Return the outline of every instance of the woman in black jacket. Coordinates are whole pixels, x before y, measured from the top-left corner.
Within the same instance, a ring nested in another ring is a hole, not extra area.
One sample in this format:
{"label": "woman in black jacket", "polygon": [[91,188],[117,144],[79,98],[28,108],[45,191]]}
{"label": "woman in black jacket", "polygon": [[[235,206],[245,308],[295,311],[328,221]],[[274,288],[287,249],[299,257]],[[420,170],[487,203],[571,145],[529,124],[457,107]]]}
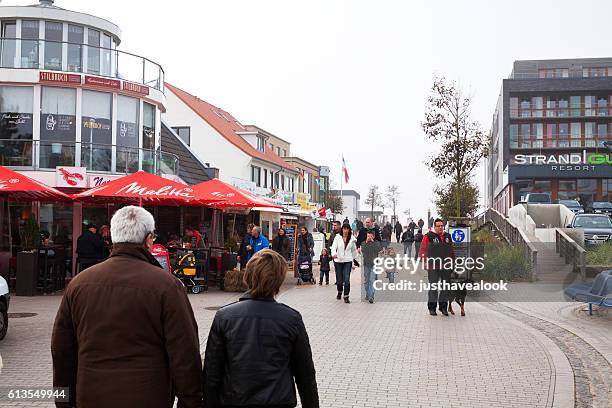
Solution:
{"label": "woman in black jacket", "polygon": [[314,255],[314,240],[312,234],[308,232],[307,227],[302,227],[300,231],[300,235],[298,237],[297,248],[299,256],[302,257],[308,256],[311,260]]}
{"label": "woman in black jacket", "polygon": [[281,227],[278,231],[277,236],[273,239],[272,244],[272,249],[278,253],[282,256],[288,261],[290,253],[290,247],[289,238],[287,237],[285,229]]}
{"label": "woman in black jacket", "polygon": [[244,278],[249,290],[239,301],[221,308],[216,314],[209,333],[205,354],[203,374],[204,406],[208,408],[231,407],[295,407],[297,403],[295,390],[297,386],[303,408],[319,408],[319,403],[315,372],[308,336],[300,312],[274,300],[286,276],[287,263],[279,254],[267,248],[258,252],[249,260]]}

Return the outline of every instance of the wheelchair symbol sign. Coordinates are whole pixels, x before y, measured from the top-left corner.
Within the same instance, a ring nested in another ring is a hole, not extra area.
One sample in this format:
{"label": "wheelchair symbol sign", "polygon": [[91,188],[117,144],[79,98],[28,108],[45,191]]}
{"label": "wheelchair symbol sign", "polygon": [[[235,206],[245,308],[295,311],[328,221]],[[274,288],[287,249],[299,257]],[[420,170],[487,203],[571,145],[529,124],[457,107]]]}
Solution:
{"label": "wheelchair symbol sign", "polygon": [[463,242],[465,240],[466,236],[465,232],[461,230],[455,230],[452,234],[452,240],[457,243]]}

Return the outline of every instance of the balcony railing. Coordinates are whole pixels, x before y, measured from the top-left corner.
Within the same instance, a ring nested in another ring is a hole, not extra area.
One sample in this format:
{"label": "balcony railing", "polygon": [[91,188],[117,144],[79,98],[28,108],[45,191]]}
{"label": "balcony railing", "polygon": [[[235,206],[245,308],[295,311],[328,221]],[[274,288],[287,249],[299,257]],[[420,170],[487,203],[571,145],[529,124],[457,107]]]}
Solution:
{"label": "balcony railing", "polygon": [[85,167],[88,171],[116,173],[131,173],[141,170],[154,174],[165,174],[178,175],[179,167],[179,161],[176,155],[158,150],[103,144],[80,142],[47,141],[20,139],[0,139],[0,165],[38,170],[39,169],[54,169],[58,166],[76,166]]}
{"label": "balcony railing", "polygon": [[0,68],[40,69],[82,73],[121,79],[140,84],[163,91],[164,87],[164,71],[160,65],[144,57],[115,49],[76,43],[36,39],[14,38],[0,37]]}
{"label": "balcony railing", "polygon": [[521,135],[518,137],[510,137],[510,148],[542,148],[546,149],[583,147],[586,148],[601,148],[605,150],[603,143],[605,142],[612,141],[612,136],[603,136],[583,137],[576,135],[560,134],[546,135],[545,139],[542,135],[533,135],[532,133],[531,138],[527,135]]}
{"label": "balcony railing", "polygon": [[535,118],[539,119],[552,118],[583,118],[612,117],[612,104],[602,104],[590,105],[583,104],[560,107],[533,107],[527,106],[510,108],[510,117],[513,119],[522,119]]}

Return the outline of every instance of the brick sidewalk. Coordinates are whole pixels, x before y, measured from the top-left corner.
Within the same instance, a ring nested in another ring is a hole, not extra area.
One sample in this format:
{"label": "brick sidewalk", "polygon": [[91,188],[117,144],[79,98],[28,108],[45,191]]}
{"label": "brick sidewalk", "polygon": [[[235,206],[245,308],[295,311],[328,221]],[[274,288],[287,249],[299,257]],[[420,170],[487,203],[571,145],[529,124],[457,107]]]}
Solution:
{"label": "brick sidewalk", "polygon": [[[519,318],[514,318],[482,303],[468,302],[466,317],[429,317],[424,302],[381,302],[370,304],[359,301],[361,271],[355,270],[352,281],[352,303],[348,305],[335,299],[335,286],[295,286],[295,280],[288,278],[279,300],[301,311],[307,327],[314,355],[322,407],[430,407],[434,406],[505,407],[532,407],[573,406],[573,376],[562,351],[547,337]],[[53,321],[60,300],[60,296],[40,296],[32,298],[13,297],[10,313],[33,312],[38,316],[10,320],[8,337],[0,345],[4,366],[0,379],[3,385],[36,386],[51,385],[51,363],[49,343]],[[198,324],[203,352],[215,308],[236,299],[236,294],[212,291],[204,294],[190,296]],[[0,407],[33,407],[34,403],[14,403],[0,402]]]}

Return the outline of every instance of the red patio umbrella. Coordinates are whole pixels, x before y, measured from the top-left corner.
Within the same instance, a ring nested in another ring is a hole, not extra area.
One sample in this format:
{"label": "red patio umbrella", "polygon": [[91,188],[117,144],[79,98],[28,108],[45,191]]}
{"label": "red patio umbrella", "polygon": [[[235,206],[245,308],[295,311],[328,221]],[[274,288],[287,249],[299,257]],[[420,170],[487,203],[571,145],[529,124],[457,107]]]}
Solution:
{"label": "red patio umbrella", "polygon": [[7,197],[11,201],[71,201],[71,197],[58,190],[26,176],[22,174],[0,166],[0,195]]}
{"label": "red patio umbrella", "polygon": [[127,201],[136,202],[140,204],[173,205],[196,204],[203,204],[201,200],[196,200],[193,188],[183,184],[139,170],[138,172],[119,178],[108,183],[73,195],[74,199],[78,201],[89,202],[106,203]]}
{"label": "red patio umbrella", "polygon": [[[282,209],[282,206],[264,198],[255,195],[245,190],[232,186],[217,179],[213,179],[193,186],[194,193],[197,199],[208,200],[209,205],[216,208],[252,208],[256,207],[267,208],[275,208]],[[213,201],[215,199],[218,201]]]}

